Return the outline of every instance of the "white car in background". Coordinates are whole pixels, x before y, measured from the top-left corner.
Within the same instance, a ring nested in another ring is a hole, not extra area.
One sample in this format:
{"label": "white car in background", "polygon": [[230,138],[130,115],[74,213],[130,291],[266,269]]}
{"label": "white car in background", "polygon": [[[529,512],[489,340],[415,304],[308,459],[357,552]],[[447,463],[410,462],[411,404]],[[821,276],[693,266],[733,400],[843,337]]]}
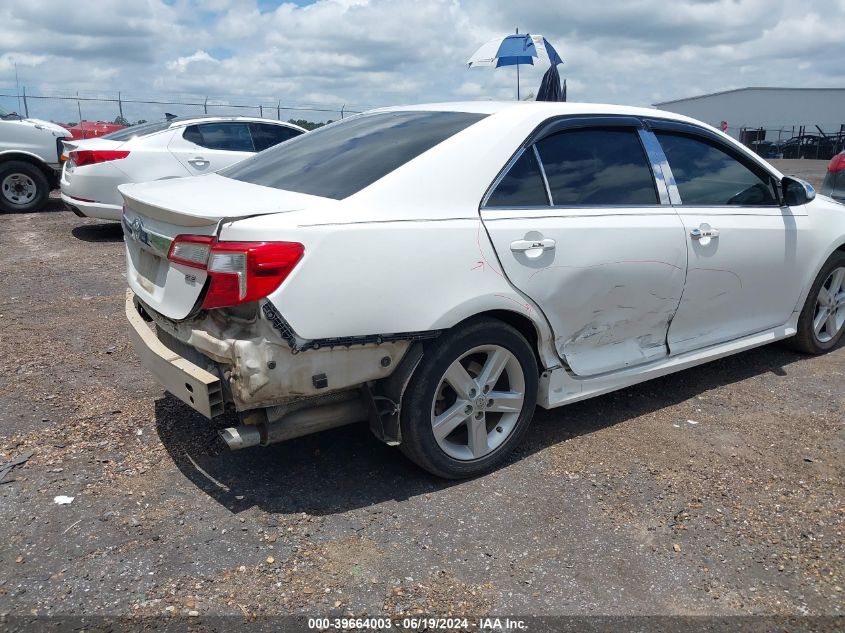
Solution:
{"label": "white car in background", "polygon": [[359,420],[368,420],[376,437],[400,448],[420,466],[441,477],[472,477],[501,463],[525,433],[537,405],[551,409],[784,338],[806,354],[833,350],[845,332],[845,206],[815,193],[809,184],[782,174],[730,137],[700,122],[664,111],[592,104],[479,102],[395,108],[365,114],[329,125],[211,176],[122,186],[128,285],[126,310],[133,342],[144,362],[170,392],[212,419],[226,410],[239,413],[241,422],[222,433],[231,448],[270,443]]}
{"label": "white car in background", "polygon": [[263,118],[243,117],[204,116],[179,118],[134,126],[94,139],[65,142],[66,161],[60,179],[61,197],[66,206],[79,216],[113,220],[121,220],[123,200],[117,190],[118,185],[211,173],[234,164],[253,154],[300,135],[307,131],[290,123]]}
{"label": "white car in background", "polygon": [[48,198],[50,190],[58,183],[61,166],[62,141],[70,138],[70,132],[58,125],[47,121],[25,118],[0,108],[0,212],[30,212],[39,210]]}

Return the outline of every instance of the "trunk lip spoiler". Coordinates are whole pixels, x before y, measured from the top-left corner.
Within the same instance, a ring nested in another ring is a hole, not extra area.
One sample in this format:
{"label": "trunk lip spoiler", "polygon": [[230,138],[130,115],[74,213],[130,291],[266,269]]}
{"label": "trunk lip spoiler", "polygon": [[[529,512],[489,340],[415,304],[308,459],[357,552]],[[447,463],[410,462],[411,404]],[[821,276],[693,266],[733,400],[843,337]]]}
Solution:
{"label": "trunk lip spoiler", "polygon": [[[167,259],[173,242],[176,236],[172,238],[150,229],[145,226],[141,216],[137,215],[131,220],[123,213],[121,220],[121,224],[125,238],[130,239],[137,243],[139,247]],[[225,224],[231,224],[238,221],[265,215],[260,213],[246,216],[222,217],[217,223],[213,235],[219,239]]]}

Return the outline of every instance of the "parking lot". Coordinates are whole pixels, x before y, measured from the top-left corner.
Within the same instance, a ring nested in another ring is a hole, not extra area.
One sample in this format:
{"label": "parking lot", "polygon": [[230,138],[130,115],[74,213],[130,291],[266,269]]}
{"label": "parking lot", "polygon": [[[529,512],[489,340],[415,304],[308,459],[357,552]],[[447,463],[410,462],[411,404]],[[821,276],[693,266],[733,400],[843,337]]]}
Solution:
{"label": "parking lot", "polygon": [[[429,476],[356,425],[268,447],[231,453],[222,451],[210,424],[163,390],[142,368],[125,335],[122,235],[118,224],[78,219],[53,200],[41,213],[0,215],[0,462],[33,452],[0,483],[0,614],[209,615],[520,614],[841,615],[845,596],[845,462],[845,348],[811,359],[775,344],[582,403],[539,413],[525,443],[503,469],[475,480],[447,483]],[[819,179],[821,165],[815,161],[783,161],[782,169]],[[69,505],[53,502],[60,494],[74,499]]]}

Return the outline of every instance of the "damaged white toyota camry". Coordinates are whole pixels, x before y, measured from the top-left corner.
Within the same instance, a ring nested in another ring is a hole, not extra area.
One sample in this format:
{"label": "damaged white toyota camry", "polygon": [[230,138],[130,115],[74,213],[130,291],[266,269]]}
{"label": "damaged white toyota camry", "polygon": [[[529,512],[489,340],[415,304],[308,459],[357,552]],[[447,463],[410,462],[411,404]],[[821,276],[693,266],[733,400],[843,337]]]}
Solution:
{"label": "damaged white toyota camry", "polygon": [[122,187],[129,287],[126,308],[134,343],[144,363],[170,392],[209,418],[237,411],[239,424],[221,432],[230,448],[264,445],[351,422],[368,421],[374,435],[437,476],[453,478],[477,475],[501,463],[524,435],[537,406],[556,407],[788,337],[800,351],[820,354],[837,345],[845,325],[845,206],[815,193],[809,184],[783,175],[727,136],[699,122],[662,111],[587,104],[481,102],[394,108],[371,112],[330,125],[263,152],[217,174]]}

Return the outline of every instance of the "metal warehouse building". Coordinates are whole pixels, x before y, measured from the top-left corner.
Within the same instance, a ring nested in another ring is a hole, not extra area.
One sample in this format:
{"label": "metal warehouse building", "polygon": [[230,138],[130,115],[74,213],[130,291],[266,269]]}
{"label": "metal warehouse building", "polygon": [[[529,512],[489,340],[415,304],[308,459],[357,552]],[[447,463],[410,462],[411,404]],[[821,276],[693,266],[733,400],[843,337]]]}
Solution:
{"label": "metal warehouse building", "polygon": [[814,136],[829,140],[839,146],[845,130],[845,88],[796,88],[748,87],[653,104],[657,108],[693,117],[723,130],[727,121],[727,133],[749,145],[755,142],[780,143],[792,138],[807,136]]}

